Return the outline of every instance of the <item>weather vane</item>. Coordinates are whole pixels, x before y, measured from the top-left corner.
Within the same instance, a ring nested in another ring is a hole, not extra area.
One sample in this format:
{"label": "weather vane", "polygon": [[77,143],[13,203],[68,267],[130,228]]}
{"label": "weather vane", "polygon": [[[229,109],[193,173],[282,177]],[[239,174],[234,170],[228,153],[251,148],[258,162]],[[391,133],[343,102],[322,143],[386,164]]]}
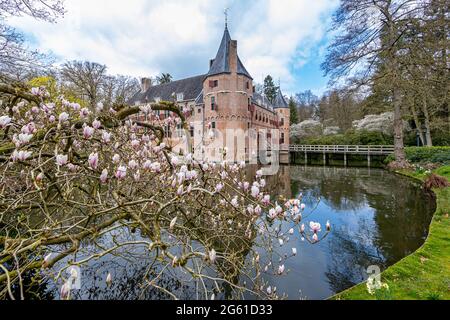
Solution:
{"label": "weather vane", "polygon": [[227,7],[226,6],[224,10],[225,20],[225,25],[227,28],[228,24],[228,14],[229,8]]}

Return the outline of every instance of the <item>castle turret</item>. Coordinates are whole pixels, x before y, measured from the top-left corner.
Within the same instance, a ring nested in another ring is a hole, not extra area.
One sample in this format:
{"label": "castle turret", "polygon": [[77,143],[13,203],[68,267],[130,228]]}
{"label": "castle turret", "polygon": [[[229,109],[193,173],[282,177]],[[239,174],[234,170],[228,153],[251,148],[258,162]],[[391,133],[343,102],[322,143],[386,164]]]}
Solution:
{"label": "castle turret", "polygon": [[290,142],[290,110],[289,105],[286,101],[282,93],[280,88],[278,88],[277,94],[273,104],[276,112],[277,112],[279,121],[280,139],[280,149],[288,149]]}
{"label": "castle turret", "polygon": [[[203,87],[205,110],[205,123],[210,124],[212,128],[218,130],[222,136],[225,144],[228,148],[228,155],[230,160],[241,161],[246,159],[248,140],[242,138],[250,126],[251,120],[250,105],[253,92],[253,79],[242,63],[238,55],[238,41],[232,40],[227,26],[225,26],[224,33],[217,53],[215,59],[210,61],[210,68],[205,78]],[[234,132],[234,137],[229,135]]]}

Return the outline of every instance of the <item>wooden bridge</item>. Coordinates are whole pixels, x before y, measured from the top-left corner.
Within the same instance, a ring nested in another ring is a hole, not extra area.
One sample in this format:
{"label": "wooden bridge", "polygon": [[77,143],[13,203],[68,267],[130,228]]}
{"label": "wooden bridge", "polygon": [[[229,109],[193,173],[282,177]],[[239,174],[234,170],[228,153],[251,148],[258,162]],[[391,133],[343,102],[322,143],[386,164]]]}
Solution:
{"label": "wooden bridge", "polygon": [[388,156],[394,153],[394,146],[360,145],[290,145],[289,150],[291,157],[294,161],[300,155],[304,154],[305,163],[308,164],[308,154],[323,154],[323,164],[328,164],[330,156],[336,154],[343,155],[344,165],[348,165],[348,157],[352,155],[362,155],[367,157],[367,162],[369,167],[371,164],[371,156]]}

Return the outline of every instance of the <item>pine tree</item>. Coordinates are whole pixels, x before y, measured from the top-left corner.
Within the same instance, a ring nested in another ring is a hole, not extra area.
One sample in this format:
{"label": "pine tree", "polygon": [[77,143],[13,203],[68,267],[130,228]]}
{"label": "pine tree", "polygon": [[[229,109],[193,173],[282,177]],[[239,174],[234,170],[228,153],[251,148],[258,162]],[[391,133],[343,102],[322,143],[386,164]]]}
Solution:
{"label": "pine tree", "polygon": [[291,126],[295,124],[299,123],[299,121],[297,105],[292,96],[289,101],[290,115],[290,124]]}
{"label": "pine tree", "polygon": [[278,89],[275,85],[273,79],[269,74],[265,79],[264,82],[264,93],[268,100],[272,103],[274,102],[277,95],[277,89]]}

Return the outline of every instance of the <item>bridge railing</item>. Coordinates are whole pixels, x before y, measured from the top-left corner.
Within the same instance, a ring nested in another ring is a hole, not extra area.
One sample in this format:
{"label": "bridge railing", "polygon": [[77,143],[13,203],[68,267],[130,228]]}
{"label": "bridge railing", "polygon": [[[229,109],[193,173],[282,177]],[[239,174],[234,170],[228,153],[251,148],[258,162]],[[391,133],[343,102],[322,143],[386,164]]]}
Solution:
{"label": "bridge railing", "polygon": [[290,145],[290,151],[295,152],[300,152],[323,153],[340,153],[369,154],[377,154],[386,155],[394,153],[394,146],[382,145]]}

